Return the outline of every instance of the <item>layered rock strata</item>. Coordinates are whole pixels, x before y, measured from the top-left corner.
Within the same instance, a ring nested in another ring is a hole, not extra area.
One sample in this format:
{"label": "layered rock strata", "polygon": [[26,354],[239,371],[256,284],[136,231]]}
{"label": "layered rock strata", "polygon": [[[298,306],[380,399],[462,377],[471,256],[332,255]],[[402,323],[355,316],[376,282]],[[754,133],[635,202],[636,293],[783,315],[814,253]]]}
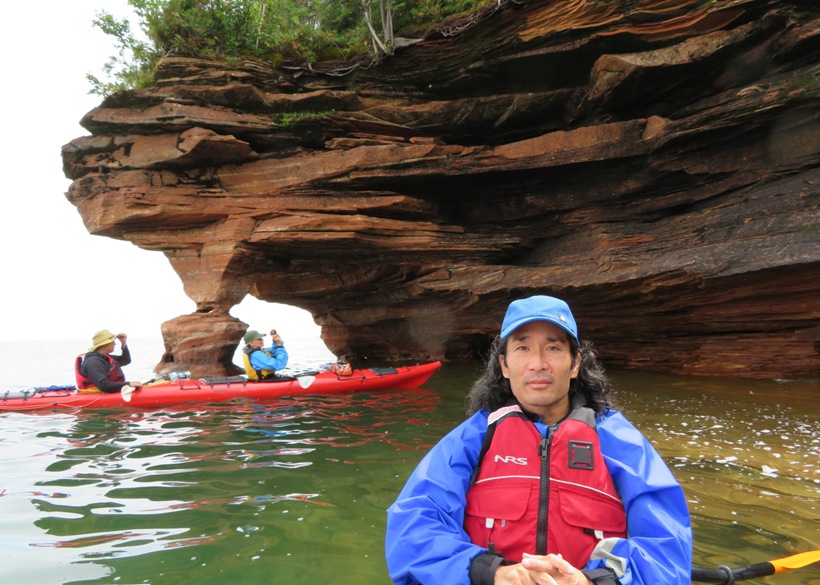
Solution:
{"label": "layered rock strata", "polygon": [[90,133],[63,148],[64,171],[73,181],[68,193],[91,233],[122,239],[166,255],[198,310],[163,324],[166,350],[158,369],[192,371],[195,375],[235,373],[231,357],[246,325],[228,314],[246,295],[308,309],[322,328],[322,338],[332,351],[351,360],[475,359],[485,352],[510,299],[536,293],[560,295],[572,305],[583,337],[592,339],[608,366],[764,378],[820,373],[820,38],[820,8],[814,2],[742,0],[706,3],[683,0],[638,0],[626,3],[570,0],[506,3],[439,27],[381,64],[339,76],[344,64],[318,64],[309,71],[252,62],[236,64],[170,57],[159,63],[156,87],[113,94],[81,120]]}

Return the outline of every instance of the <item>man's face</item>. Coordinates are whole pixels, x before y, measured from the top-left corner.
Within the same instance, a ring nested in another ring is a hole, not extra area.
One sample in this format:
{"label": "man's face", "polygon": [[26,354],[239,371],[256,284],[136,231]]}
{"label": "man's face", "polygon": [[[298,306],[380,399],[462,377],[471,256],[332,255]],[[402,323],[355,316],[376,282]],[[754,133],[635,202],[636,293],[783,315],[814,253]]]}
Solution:
{"label": "man's face", "polygon": [[259,339],[255,339],[250,342],[250,346],[254,349],[260,349],[263,347],[264,341],[262,338],[257,338]]}
{"label": "man's face", "polygon": [[503,376],[509,379],[512,391],[516,398],[526,410],[541,415],[544,422],[548,424],[554,424],[563,418],[569,411],[570,405],[568,396],[570,381],[577,377],[580,364],[580,356],[572,366],[572,357],[569,339],[565,331],[556,325],[543,321],[536,321],[524,325],[515,330],[506,340],[506,355],[499,356]]}
{"label": "man's face", "polygon": [[115,343],[116,342],[112,341],[107,344],[101,346],[96,349],[97,352],[100,353],[104,354],[108,354],[112,353],[115,349]]}

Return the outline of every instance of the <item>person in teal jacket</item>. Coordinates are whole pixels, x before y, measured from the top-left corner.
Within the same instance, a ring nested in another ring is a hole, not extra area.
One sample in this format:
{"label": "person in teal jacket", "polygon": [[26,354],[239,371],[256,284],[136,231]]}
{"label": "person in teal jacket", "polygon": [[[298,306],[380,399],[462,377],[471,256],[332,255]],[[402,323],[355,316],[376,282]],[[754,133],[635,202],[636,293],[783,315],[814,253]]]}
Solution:
{"label": "person in teal jacket", "polygon": [[251,380],[262,380],[274,378],[277,370],[284,369],[287,365],[289,356],[281,337],[275,330],[271,330],[272,341],[271,346],[267,348],[263,347],[265,335],[255,330],[250,330],[244,335],[243,339],[246,345],[243,349],[243,363],[246,373]]}
{"label": "person in teal jacket", "polygon": [[[590,342],[578,342],[577,325],[566,302],[552,297],[536,296],[511,303],[484,372],[469,395],[468,418],[426,453],[387,512],[385,551],[390,578],[396,585],[497,585],[501,584],[580,585],[682,585],[691,583],[692,532],[684,492],[663,460],[640,432],[612,407],[610,386]],[[584,471],[610,485],[613,496],[603,493],[587,498],[576,494],[593,491],[588,486],[573,483]],[[528,484],[531,504],[522,503],[516,492]],[[539,453],[549,469],[539,475],[522,470],[537,469]],[[487,508],[502,508],[508,501],[517,511],[482,512]],[[579,534],[590,541],[587,549],[577,543]],[[555,526],[567,528],[568,534],[555,534]],[[573,565],[567,558],[585,558]],[[510,474],[498,473],[498,469],[512,469]]]}

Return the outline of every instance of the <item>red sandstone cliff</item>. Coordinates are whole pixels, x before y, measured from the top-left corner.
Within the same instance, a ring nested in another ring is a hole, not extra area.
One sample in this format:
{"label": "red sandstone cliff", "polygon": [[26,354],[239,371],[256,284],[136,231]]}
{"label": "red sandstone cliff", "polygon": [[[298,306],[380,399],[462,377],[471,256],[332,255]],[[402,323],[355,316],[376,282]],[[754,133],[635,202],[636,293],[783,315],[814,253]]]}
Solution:
{"label": "red sandstone cliff", "polygon": [[246,326],[227,314],[246,294],[311,310],[330,349],[351,359],[473,359],[485,349],[511,298],[534,293],[556,294],[571,302],[583,336],[593,340],[608,365],[739,376],[792,376],[820,372],[820,59],[820,8],[814,1],[735,1],[639,0],[630,3],[565,0],[509,4],[485,18],[438,29],[377,67],[342,76],[272,68],[263,63],[228,64],[172,57],[160,63],[157,87],[113,95],[82,119],[90,134],[63,148],[64,170],[73,181],[68,194],[91,233],[128,240],[143,249],[164,251],[198,310],[163,324],[167,351],[159,367],[208,374],[232,372],[231,356]]}

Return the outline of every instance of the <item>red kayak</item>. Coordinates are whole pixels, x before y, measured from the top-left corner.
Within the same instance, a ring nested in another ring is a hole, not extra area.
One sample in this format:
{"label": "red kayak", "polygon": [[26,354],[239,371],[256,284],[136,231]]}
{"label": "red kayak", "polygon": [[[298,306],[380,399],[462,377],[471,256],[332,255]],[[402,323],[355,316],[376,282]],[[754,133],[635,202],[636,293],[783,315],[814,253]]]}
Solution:
{"label": "red kayak", "polygon": [[34,388],[23,390],[0,392],[0,411],[21,411],[47,409],[106,408],[128,407],[151,408],[190,402],[219,402],[239,398],[259,400],[296,395],[353,393],[417,387],[426,382],[440,367],[441,363],[437,361],[419,365],[382,368],[354,369],[350,375],[342,376],[329,371],[308,375],[261,381],[251,381],[239,376],[223,378],[181,379],[148,384],[126,397],[120,393],[80,392],[74,386],[64,387]]}

